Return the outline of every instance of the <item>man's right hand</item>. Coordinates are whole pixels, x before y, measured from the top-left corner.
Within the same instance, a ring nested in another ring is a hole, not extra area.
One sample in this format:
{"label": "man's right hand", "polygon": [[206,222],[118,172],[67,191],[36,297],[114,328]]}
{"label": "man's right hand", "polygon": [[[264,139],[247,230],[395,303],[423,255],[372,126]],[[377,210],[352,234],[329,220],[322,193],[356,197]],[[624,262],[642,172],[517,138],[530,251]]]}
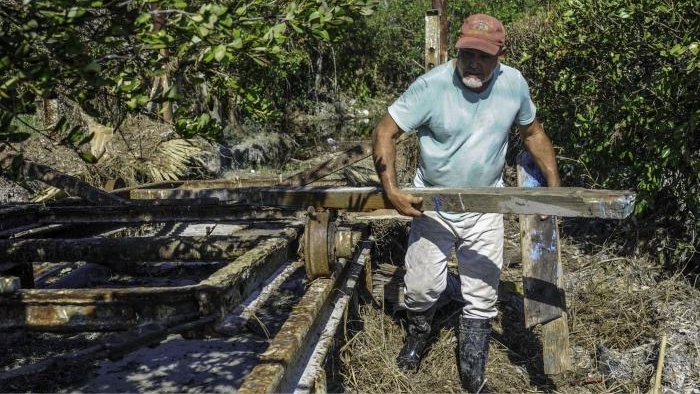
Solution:
{"label": "man's right hand", "polygon": [[422,215],[421,207],[422,203],[422,197],[416,197],[410,194],[402,192],[397,186],[395,166],[396,148],[396,141],[403,132],[396,123],[391,116],[387,112],[374,130],[372,135],[373,149],[373,159],[376,171],[379,176],[386,197],[396,210],[402,215],[413,217],[417,217]]}
{"label": "man's right hand", "polygon": [[386,192],[387,197],[393,206],[401,215],[413,217],[417,217],[423,215],[421,207],[424,198],[414,196],[411,194],[398,190],[396,191]]}

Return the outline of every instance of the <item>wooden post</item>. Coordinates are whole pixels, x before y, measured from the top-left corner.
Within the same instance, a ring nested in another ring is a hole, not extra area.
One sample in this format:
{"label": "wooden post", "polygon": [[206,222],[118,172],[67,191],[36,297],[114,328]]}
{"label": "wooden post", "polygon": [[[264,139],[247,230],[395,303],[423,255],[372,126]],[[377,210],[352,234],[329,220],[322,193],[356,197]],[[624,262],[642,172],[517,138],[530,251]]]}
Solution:
{"label": "wooden post", "polygon": [[447,20],[448,22],[447,13],[447,0],[432,0],[432,8],[438,11],[439,19],[439,47],[438,64],[441,64],[447,61],[447,57],[448,52],[447,47]]}
{"label": "wooden post", "polygon": [[[543,221],[539,215],[519,215],[523,269],[525,322],[527,328],[542,323],[542,340],[544,372],[548,374],[559,374],[571,369],[572,365],[562,279],[562,270],[560,254],[559,235],[555,216],[549,216]],[[534,187],[547,186],[544,178],[528,152],[522,151],[518,156],[518,187]]]}
{"label": "wooden post", "polygon": [[440,22],[439,11],[435,9],[431,9],[426,12],[425,17],[425,42],[424,65],[426,73],[434,67],[440,64]]}
{"label": "wooden post", "polygon": [[426,11],[425,18],[425,43],[424,62],[425,72],[429,71],[434,67],[447,61],[447,0],[432,0],[432,9]]}

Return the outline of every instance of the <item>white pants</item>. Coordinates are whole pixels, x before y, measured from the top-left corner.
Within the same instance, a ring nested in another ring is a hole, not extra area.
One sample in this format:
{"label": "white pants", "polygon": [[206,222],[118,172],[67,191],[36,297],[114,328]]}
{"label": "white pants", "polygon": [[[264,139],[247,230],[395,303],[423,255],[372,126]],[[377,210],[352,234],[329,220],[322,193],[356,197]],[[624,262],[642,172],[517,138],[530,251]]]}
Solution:
{"label": "white pants", "polygon": [[405,304],[407,309],[418,312],[426,310],[435,303],[447,286],[448,261],[453,246],[455,248],[460,278],[461,294],[465,304],[462,311],[462,317],[476,319],[489,319],[496,316],[497,291],[503,262],[503,246],[504,238],[503,215],[494,213],[475,214],[460,222],[447,221],[434,211],[427,211],[421,216],[412,220],[405,260],[406,272],[404,277],[405,287]]}

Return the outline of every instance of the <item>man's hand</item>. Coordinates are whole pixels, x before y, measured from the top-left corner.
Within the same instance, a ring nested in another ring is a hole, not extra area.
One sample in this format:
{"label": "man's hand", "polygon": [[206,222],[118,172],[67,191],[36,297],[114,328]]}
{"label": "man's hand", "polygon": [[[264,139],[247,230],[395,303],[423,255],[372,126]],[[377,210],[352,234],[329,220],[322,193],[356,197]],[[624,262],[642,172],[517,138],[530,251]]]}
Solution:
{"label": "man's hand", "polygon": [[420,209],[423,201],[423,197],[417,197],[407,193],[397,190],[398,191],[385,192],[387,197],[395,209],[401,214],[405,216],[416,217],[423,215]]}
{"label": "man's hand", "polygon": [[410,194],[402,192],[397,186],[395,165],[396,147],[396,141],[403,132],[387,112],[374,130],[372,135],[373,147],[373,157],[375,168],[380,179],[386,197],[396,210],[401,214],[406,216],[415,217],[423,215],[420,209],[422,203],[422,197],[416,197]]}

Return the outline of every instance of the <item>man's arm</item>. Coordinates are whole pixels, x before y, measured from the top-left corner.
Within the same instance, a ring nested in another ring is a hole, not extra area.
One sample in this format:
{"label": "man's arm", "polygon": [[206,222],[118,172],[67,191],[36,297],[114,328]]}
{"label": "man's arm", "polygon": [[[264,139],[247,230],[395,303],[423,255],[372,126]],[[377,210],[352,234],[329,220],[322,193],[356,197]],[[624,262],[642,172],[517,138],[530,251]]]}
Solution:
{"label": "man's arm", "polygon": [[546,180],[549,187],[560,187],[560,180],[554,150],[551,141],[544,131],[540,121],[536,120],[528,125],[519,126],[519,130],[525,146],[533,158]]}
{"label": "man's arm", "polygon": [[374,130],[372,135],[373,155],[373,159],[376,171],[382,184],[385,194],[395,208],[400,214],[408,216],[419,216],[423,214],[418,208],[422,202],[422,198],[401,191],[397,184],[395,164],[396,150],[396,141],[402,132],[391,116],[387,112],[384,116]]}

